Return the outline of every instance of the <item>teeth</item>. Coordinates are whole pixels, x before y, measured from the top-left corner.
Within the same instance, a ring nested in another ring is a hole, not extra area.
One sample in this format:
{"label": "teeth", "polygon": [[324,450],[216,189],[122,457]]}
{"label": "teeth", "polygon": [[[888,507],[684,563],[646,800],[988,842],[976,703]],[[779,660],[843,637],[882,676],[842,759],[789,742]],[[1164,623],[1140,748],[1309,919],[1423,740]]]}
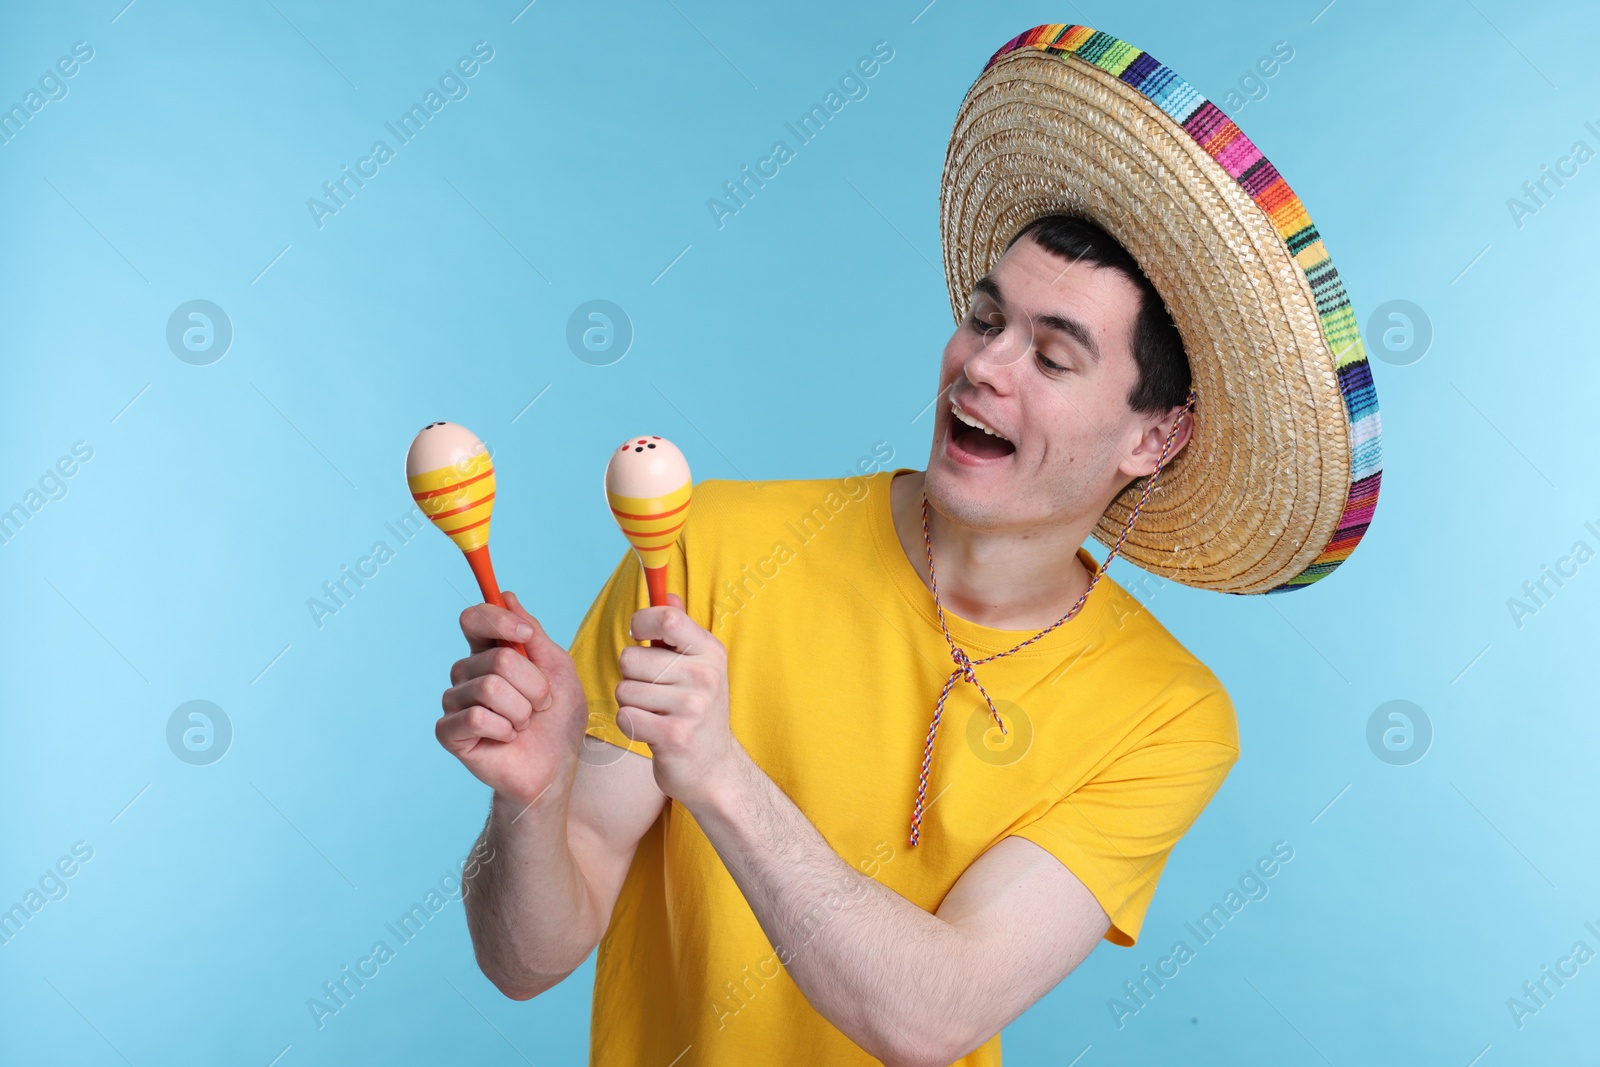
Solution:
{"label": "teeth", "polygon": [[986,425],[962,411],[959,407],[952,403],[951,412],[957,419],[970,426],[1002,440],[1009,440]]}

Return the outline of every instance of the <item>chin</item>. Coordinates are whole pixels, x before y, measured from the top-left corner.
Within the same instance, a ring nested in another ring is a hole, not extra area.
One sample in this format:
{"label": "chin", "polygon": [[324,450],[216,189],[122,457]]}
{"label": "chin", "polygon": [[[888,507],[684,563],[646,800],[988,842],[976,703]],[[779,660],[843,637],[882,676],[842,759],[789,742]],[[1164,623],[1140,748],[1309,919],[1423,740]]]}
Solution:
{"label": "chin", "polygon": [[1020,502],[1013,486],[1005,479],[992,479],[986,476],[975,477],[965,469],[950,470],[945,461],[936,455],[930,458],[923,487],[931,509],[962,526],[977,529],[1005,527]]}

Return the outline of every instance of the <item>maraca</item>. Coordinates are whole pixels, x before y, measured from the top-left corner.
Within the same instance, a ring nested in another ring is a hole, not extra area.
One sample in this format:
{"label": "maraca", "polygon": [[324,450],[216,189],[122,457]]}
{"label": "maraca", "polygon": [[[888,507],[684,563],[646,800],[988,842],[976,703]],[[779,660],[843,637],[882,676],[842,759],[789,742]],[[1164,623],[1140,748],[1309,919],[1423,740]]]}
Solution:
{"label": "maraca", "polygon": [[[488,545],[490,520],[495,494],[495,476],[492,461],[482,441],[468,429],[450,422],[434,422],[417,434],[408,451],[406,462],[407,481],[414,500],[431,521],[464,552],[486,602],[497,607],[505,607],[492,567]],[[519,642],[500,642],[526,657],[526,649]]]}
{"label": "maraca", "polygon": [[[667,560],[687,517],[692,487],[689,467],[680,449],[658,435],[630,437],[612,454],[605,473],[604,484],[608,505],[624,534],[635,549],[644,568],[650,606],[661,606],[667,603]],[[652,640],[652,647],[662,647],[665,642]]]}

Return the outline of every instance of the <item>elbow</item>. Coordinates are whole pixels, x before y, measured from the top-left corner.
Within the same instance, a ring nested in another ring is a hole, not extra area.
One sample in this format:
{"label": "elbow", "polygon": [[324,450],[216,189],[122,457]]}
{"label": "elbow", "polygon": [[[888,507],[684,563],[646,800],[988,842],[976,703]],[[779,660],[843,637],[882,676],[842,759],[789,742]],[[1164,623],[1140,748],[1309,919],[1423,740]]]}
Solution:
{"label": "elbow", "polygon": [[548,979],[523,973],[519,974],[480,953],[475,953],[479,969],[497,990],[508,999],[519,1001],[530,1000],[556,985],[567,976],[561,975]]}
{"label": "elbow", "polygon": [[502,977],[489,976],[491,982],[500,993],[509,999],[517,1001],[526,1001],[532,999],[549,987],[540,987],[529,984],[519,984]]}
{"label": "elbow", "polygon": [[901,1047],[878,1054],[877,1058],[887,1067],[948,1067],[957,1057],[944,1054],[935,1050],[928,1043],[917,1043],[914,1048],[910,1043],[905,1043]]}
{"label": "elbow", "polygon": [[525,979],[515,979],[503,974],[495,974],[485,971],[485,975],[500,993],[509,999],[517,1001],[525,1001],[530,1000],[558,984],[566,976],[546,981],[532,981]]}
{"label": "elbow", "polygon": [[532,999],[544,991],[544,989],[531,987],[525,988],[520,988],[502,984],[496,984],[496,988],[509,999],[516,1001],[526,1001]]}
{"label": "elbow", "polygon": [[867,1050],[888,1067],[946,1067],[981,1045],[982,1041],[972,1042],[936,1026],[930,1026],[918,1032],[912,1030],[896,1033],[881,1033],[874,1035],[874,1047]]}

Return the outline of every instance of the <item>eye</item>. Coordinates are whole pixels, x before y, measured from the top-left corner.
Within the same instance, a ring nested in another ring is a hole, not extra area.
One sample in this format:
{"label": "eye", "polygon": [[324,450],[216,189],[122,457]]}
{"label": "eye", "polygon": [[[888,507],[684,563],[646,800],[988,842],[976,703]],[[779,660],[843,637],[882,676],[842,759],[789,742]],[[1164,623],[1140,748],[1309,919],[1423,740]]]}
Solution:
{"label": "eye", "polygon": [[994,331],[1002,330],[1004,326],[1003,322],[989,322],[984,320],[975,312],[970,312],[967,321],[968,325],[977,333],[981,335],[986,335]]}
{"label": "eye", "polygon": [[1038,360],[1042,368],[1050,372],[1066,372],[1069,368],[1060,365],[1047,358],[1042,353],[1038,353]]}

